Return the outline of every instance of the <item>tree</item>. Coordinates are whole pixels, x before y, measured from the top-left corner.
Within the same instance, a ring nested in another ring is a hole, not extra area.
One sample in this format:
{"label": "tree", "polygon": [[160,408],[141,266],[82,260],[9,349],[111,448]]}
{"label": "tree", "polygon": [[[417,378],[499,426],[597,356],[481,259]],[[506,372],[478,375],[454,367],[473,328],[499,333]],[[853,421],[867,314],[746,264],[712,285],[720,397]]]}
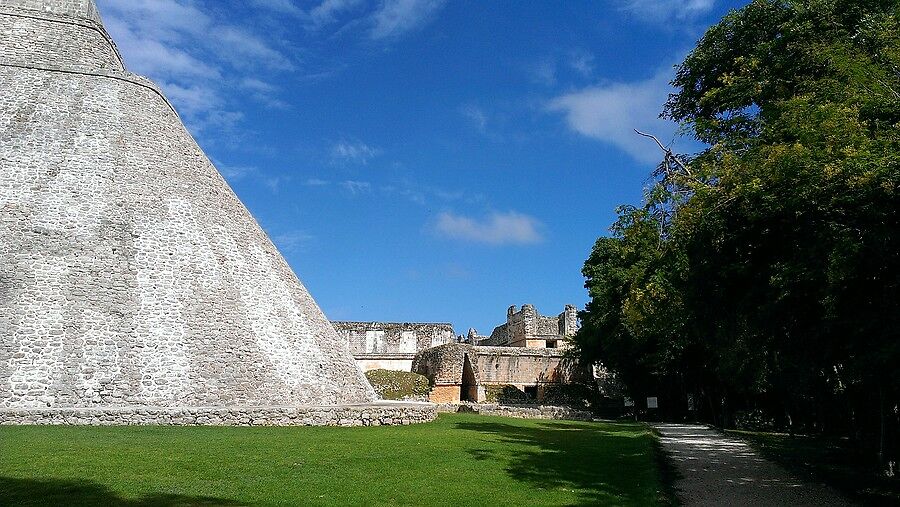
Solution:
{"label": "tree", "polygon": [[889,414],[900,402],[900,246],[900,4],[894,0],[757,0],[712,26],[677,70],[663,115],[680,123],[708,148],[676,167],[668,154],[642,208],[623,208],[611,238],[600,238],[583,270],[592,300],[582,316],[585,326],[577,341],[579,351],[610,366],[634,370],[621,378],[635,390],[649,383],[680,384],[681,389],[705,398],[708,418],[727,426],[735,409],[759,409],[790,429],[852,434],[878,449],[882,460],[896,459],[896,419]]}

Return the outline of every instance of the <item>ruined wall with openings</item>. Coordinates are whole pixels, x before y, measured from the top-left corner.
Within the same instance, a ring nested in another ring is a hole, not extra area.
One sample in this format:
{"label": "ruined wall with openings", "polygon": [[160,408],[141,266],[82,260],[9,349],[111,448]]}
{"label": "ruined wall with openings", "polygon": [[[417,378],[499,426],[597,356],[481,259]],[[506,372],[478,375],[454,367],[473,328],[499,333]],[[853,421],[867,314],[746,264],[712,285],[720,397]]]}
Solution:
{"label": "ruined wall with openings", "polygon": [[452,324],[442,323],[405,323],[332,321],[338,334],[347,343],[359,366],[365,371],[376,369],[386,369],[404,371],[411,371],[412,361],[417,352],[456,341]]}
{"label": "ruined wall with openings", "polygon": [[567,305],[562,313],[554,317],[540,315],[533,305],[525,304],[519,311],[515,306],[511,306],[508,310],[506,323],[496,327],[488,338],[478,341],[477,345],[540,348],[566,347],[566,338],[573,336],[578,329],[577,310],[573,305]]}
{"label": "ruined wall with openings", "polygon": [[[464,399],[480,402],[485,401],[485,386],[514,386],[521,389],[568,383],[585,379],[585,372],[565,356],[565,351],[557,349],[539,349],[535,348],[475,346],[463,343],[455,343],[419,352],[413,362],[412,371],[428,378],[435,387],[430,400],[436,403],[457,403]],[[472,378],[468,383],[465,374],[468,362],[472,369]]]}

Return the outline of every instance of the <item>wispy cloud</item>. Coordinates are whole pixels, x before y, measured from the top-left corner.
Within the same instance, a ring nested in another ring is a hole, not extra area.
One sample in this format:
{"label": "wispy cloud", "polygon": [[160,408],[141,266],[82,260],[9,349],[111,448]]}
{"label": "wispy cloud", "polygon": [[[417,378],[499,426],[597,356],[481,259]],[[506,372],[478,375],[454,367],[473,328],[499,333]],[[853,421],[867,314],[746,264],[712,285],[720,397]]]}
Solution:
{"label": "wispy cloud", "polygon": [[291,107],[289,103],[277,98],[280,88],[265,81],[255,78],[245,78],[238,83],[238,87],[246,92],[248,96],[270,109],[288,109]]}
{"label": "wispy cloud", "polygon": [[333,161],[343,163],[351,163],[365,165],[372,159],[380,155],[381,150],[377,148],[361,142],[357,142],[341,141],[332,146],[331,155]]}
{"label": "wispy cloud", "polygon": [[459,215],[449,212],[441,213],[434,225],[434,232],[445,238],[495,245],[524,244],[540,243],[544,239],[540,231],[543,226],[537,219],[521,213],[511,211],[504,213],[495,212],[480,218],[475,218]]}
{"label": "wispy cloud", "polygon": [[227,61],[237,68],[246,68],[263,67],[276,70],[293,70],[295,66],[286,55],[272,47],[257,35],[232,26],[215,26],[207,36],[213,40],[212,47],[221,59]]}
{"label": "wispy cloud", "polygon": [[215,166],[223,177],[231,182],[239,181],[258,172],[257,168],[252,166],[235,166],[223,164],[219,162],[215,162]]}
{"label": "wispy cloud", "polygon": [[261,179],[262,183],[274,194],[279,193],[283,184],[289,182],[293,179],[291,176],[273,176],[269,175],[271,176],[266,176]]}
{"label": "wispy cloud", "polygon": [[[269,41],[267,35],[209,14],[190,0],[98,0],[106,26],[115,40],[130,70],[156,80],[196,134],[212,131],[222,133],[243,117],[236,109],[231,90],[242,88],[242,83],[232,76],[251,69],[255,74],[290,71],[296,68],[292,58]],[[274,106],[279,104],[276,88],[256,88],[253,92],[255,98],[265,105]],[[288,7],[293,4],[287,1],[267,0],[272,7]]]}
{"label": "wispy cloud", "polygon": [[484,110],[473,104],[468,104],[460,108],[460,113],[467,119],[482,133],[486,132],[488,121],[488,117]]}
{"label": "wispy cloud", "polygon": [[557,82],[557,61],[553,58],[544,58],[528,65],[526,69],[531,80],[538,84],[546,86],[554,86]]}
{"label": "wispy cloud", "polygon": [[431,202],[451,203],[456,202],[464,202],[472,204],[483,203],[485,197],[481,194],[471,194],[461,191],[434,187],[427,185],[418,184],[408,181],[400,181],[388,183],[377,183],[366,181],[352,180],[336,181],[318,178],[309,178],[303,184],[308,187],[330,188],[339,189],[345,194],[351,197],[355,197],[367,194],[374,194],[391,198],[398,197],[419,205],[425,205]]}
{"label": "wispy cloud", "polygon": [[652,132],[664,139],[674,136],[677,126],[658,117],[671,89],[669,84],[673,71],[666,67],[647,80],[633,82],[613,83],[586,88],[559,96],[549,102],[548,107],[550,111],[562,113],[569,128],[582,135],[609,143],[623,150],[638,161],[650,164],[659,162],[660,156],[656,146],[634,133],[635,128]]}
{"label": "wispy cloud", "polygon": [[339,183],[339,186],[352,195],[356,195],[371,192],[372,188],[372,184],[368,182],[363,181],[347,180]]}
{"label": "wispy cloud", "polygon": [[282,13],[294,15],[303,15],[303,10],[296,5],[292,0],[251,0],[251,3],[256,6]]}
{"label": "wispy cloud", "polygon": [[297,230],[292,230],[270,235],[271,239],[281,252],[286,253],[294,253],[305,250],[315,238],[311,235],[303,231]]}
{"label": "wispy cloud", "polygon": [[710,11],[714,6],[716,0],[623,0],[621,10],[634,15],[635,18],[641,21],[655,23],[664,23],[674,21],[692,20]]}
{"label": "wispy cloud", "polygon": [[309,21],[313,28],[317,28],[337,22],[338,16],[361,6],[364,2],[361,0],[324,0],[318,5],[310,10],[308,14]]}
{"label": "wispy cloud", "polygon": [[584,50],[574,50],[569,53],[568,63],[569,67],[573,70],[585,77],[590,77],[594,71],[594,55]]}
{"label": "wispy cloud", "polygon": [[372,26],[369,37],[376,40],[394,38],[418,29],[430,22],[445,4],[446,0],[383,0],[381,6],[372,14]]}

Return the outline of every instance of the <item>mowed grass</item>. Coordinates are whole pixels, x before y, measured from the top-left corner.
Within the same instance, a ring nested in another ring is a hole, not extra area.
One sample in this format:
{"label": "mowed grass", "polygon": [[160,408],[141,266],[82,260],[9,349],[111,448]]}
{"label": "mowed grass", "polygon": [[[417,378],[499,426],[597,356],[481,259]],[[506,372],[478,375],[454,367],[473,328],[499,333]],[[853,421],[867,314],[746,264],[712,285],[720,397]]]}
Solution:
{"label": "mowed grass", "polygon": [[64,505],[68,506],[305,505],[652,505],[665,501],[651,432],[643,425],[512,419],[464,414],[442,414],[436,422],[405,427],[341,428],[89,427],[0,427],[0,505]]}

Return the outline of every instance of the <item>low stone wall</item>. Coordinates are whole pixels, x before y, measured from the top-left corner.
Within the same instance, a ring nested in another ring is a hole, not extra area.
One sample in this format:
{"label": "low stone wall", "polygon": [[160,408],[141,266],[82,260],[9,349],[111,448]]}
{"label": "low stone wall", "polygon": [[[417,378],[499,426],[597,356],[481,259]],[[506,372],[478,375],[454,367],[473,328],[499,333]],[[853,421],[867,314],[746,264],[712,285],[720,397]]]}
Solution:
{"label": "low stone wall", "polygon": [[526,419],[544,419],[590,421],[594,419],[594,415],[590,412],[561,406],[509,405],[464,403],[459,404],[443,404],[437,405],[437,411],[441,413],[474,413],[478,414]]}
{"label": "low stone wall", "polygon": [[67,425],[112,426],[155,425],[164,426],[339,426],[343,427],[408,425],[433,421],[437,416],[436,406],[429,403],[402,403],[378,402],[370,404],[323,407],[244,407],[222,408],[165,408],[143,407],[82,409],[0,409],[0,425]]}

